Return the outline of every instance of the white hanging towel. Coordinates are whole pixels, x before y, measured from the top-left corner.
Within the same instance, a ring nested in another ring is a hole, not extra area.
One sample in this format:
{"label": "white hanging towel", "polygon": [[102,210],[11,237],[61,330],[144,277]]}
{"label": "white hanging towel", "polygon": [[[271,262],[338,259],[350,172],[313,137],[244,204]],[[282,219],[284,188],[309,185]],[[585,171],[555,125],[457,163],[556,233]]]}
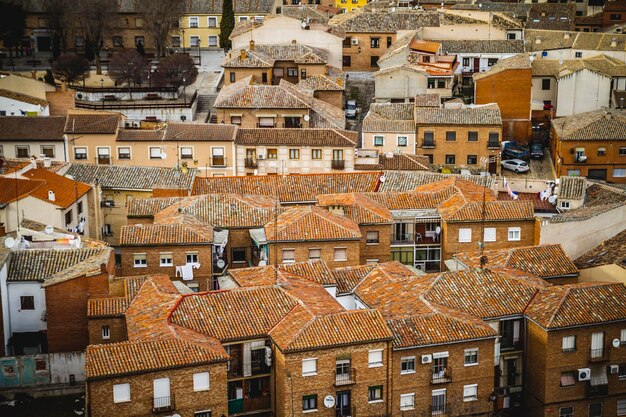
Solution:
{"label": "white hanging towel", "polygon": [[182,276],[183,280],[193,280],[193,265],[191,264],[185,264],[184,266],[180,267],[182,271]]}
{"label": "white hanging towel", "polygon": [[182,277],[183,272],[182,271],[182,267],[180,266],[176,266],[176,270],[175,275],[177,277]]}

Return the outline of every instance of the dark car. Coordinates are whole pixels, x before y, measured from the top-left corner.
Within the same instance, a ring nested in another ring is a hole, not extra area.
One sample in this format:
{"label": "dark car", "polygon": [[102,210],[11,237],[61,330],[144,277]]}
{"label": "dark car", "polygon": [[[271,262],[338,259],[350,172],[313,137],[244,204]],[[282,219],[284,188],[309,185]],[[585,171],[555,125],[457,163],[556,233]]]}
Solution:
{"label": "dark car", "polygon": [[544,157],[544,149],[542,144],[537,142],[536,142],[531,145],[531,150],[530,154],[531,158],[536,159],[543,159]]}

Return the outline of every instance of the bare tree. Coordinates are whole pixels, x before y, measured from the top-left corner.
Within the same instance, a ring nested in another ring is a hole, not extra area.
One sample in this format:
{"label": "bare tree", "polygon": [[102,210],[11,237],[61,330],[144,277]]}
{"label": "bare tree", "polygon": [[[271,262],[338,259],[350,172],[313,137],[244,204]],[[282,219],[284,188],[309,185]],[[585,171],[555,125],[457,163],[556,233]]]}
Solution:
{"label": "bare tree", "polygon": [[198,75],[198,71],[191,57],[185,54],[173,54],[160,60],[155,76],[155,82],[161,86],[170,86],[174,87],[187,86],[194,83]]}
{"label": "bare tree", "polygon": [[61,53],[67,53],[67,42],[69,22],[71,18],[71,13],[69,13],[72,7],[70,0],[43,0],[42,5],[45,12],[46,13],[49,26],[53,33],[52,40],[53,59],[57,59]]}
{"label": "bare tree", "polygon": [[52,71],[55,77],[61,81],[66,83],[71,84],[77,81],[83,81],[90,76],[91,67],[88,61],[83,57],[76,55],[62,55],[52,63]]}
{"label": "bare tree", "polygon": [[112,29],[118,17],[118,0],[77,0],[73,2],[71,15],[73,18],[72,22],[76,30],[84,34],[86,47],[93,53],[96,65],[96,73],[100,75],[102,71],[100,53],[103,46],[105,37]]}
{"label": "bare tree", "polygon": [[142,11],[147,29],[151,32],[153,38],[155,43],[156,54],[159,58],[165,56],[168,43],[168,39],[171,33],[175,32],[178,27],[178,16],[185,11],[185,0],[135,0],[135,8]]}
{"label": "bare tree", "polygon": [[132,100],[132,95],[131,84],[141,84],[147,77],[149,73],[149,67],[147,62],[144,58],[137,50],[129,49],[125,49],[113,55],[109,64],[108,71],[108,76],[117,83],[127,83],[129,92],[130,99]]}

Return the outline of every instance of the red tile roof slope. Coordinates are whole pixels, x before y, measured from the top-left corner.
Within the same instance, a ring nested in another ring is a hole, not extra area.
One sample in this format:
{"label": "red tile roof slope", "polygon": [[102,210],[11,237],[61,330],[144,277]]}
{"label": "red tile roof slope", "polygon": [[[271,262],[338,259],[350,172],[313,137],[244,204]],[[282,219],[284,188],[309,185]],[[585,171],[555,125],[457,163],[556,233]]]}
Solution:
{"label": "red tile roof slope", "polygon": [[[84,183],[72,180],[68,178],[49,171],[43,168],[32,169],[22,174],[25,177],[34,180],[40,180],[45,181],[45,185],[37,188],[30,194],[34,197],[58,206],[65,209],[71,205],[91,190],[92,187]],[[49,191],[53,191],[55,196],[55,201],[49,200]]]}
{"label": "red tile roof slope", "polygon": [[362,237],[357,223],[344,217],[332,214],[327,210],[319,207],[311,206],[297,206],[289,209],[278,216],[276,221],[272,220],[264,226],[267,241],[272,242],[277,241],[286,242],[309,241],[350,240],[358,240]]}

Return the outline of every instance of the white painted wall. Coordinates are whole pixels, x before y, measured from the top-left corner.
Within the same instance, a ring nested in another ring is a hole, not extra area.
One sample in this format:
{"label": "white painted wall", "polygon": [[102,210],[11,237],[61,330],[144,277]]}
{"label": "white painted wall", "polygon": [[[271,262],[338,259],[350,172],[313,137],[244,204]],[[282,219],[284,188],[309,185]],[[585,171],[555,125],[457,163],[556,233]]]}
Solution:
{"label": "white painted wall", "polygon": [[600,108],[609,106],[611,90],[610,89],[611,79],[600,75],[586,69],[576,72],[571,75],[558,79],[557,111],[556,116],[561,117],[573,115],[596,110]]}
{"label": "white painted wall", "polygon": [[507,36],[507,31],[499,27],[485,23],[472,25],[466,24],[448,25],[444,25],[437,27],[426,27],[419,33],[420,39],[453,40],[505,40]]}
{"label": "white painted wall", "polygon": [[[47,329],[47,322],[40,319],[46,310],[45,295],[45,291],[42,290],[40,282],[8,282],[7,287],[9,310],[9,330],[10,334],[18,332],[37,332]],[[35,310],[21,310],[21,296],[34,296]]]}
{"label": "white painted wall", "polygon": [[375,97],[377,101],[395,98],[402,98],[407,99],[415,97],[418,94],[424,94],[434,92],[427,89],[427,77],[424,73],[409,71],[400,68],[383,74],[378,74],[374,77],[375,83]]}
{"label": "white painted wall", "polygon": [[85,381],[85,352],[64,352],[62,353],[57,353],[49,354],[49,366],[51,377],[51,384],[68,384],[70,381],[70,375],[74,375],[76,382],[80,382]]}
{"label": "white painted wall", "polygon": [[[532,82],[531,101],[542,102],[546,100],[551,100],[552,105],[556,107],[557,101],[557,82],[555,77],[532,77]],[[550,79],[550,90],[543,90],[542,87],[543,79]]]}
{"label": "white painted wall", "polygon": [[[517,54],[505,53],[488,53],[483,54],[477,53],[457,53],[457,60],[459,64],[455,73],[456,74],[461,74],[465,70],[474,70],[474,59],[476,58],[480,59],[479,64],[478,72],[482,72],[486,71],[490,69],[489,63],[489,59],[495,59],[499,60],[508,58],[513,56]],[[463,65],[463,58],[469,58],[469,65]],[[455,54],[455,51],[446,51],[450,54]]]}
{"label": "white painted wall", "polygon": [[[0,308],[2,309],[3,325],[4,349],[6,353],[8,350],[8,342],[11,335],[10,324],[9,317],[10,319],[9,310],[8,296],[7,285],[8,265],[6,262],[0,266]],[[4,244],[1,241],[0,244]]]}
{"label": "white painted wall", "polygon": [[[246,148],[256,148],[256,155],[264,155],[265,159],[258,159],[257,175],[263,175],[270,173],[286,174],[301,173],[319,173],[342,172],[332,169],[333,149],[343,149],[344,167],[343,172],[349,172],[354,171],[354,147],[340,147],[334,148],[327,146],[322,148],[322,159],[314,161],[311,157],[311,149],[320,149],[316,146],[311,147],[291,146],[237,146],[236,153],[237,157],[236,168],[236,175],[244,175],[252,169],[245,169]],[[278,149],[278,160],[267,160],[267,148]],[[289,150],[296,148],[300,150],[300,159],[289,159]]]}
{"label": "white painted wall", "polygon": [[[32,142],[22,141],[3,141],[0,145],[2,149],[2,153],[5,158],[17,158],[16,146],[29,146],[29,156],[38,156],[43,153],[42,146],[54,146],[54,157],[50,160],[67,162],[65,151],[64,142],[62,138],[57,142],[40,142],[36,141]],[[25,161],[30,160],[26,158]]]}
{"label": "white painted wall", "polygon": [[49,116],[49,106],[41,106],[28,103],[4,97],[0,97],[0,111],[4,111],[6,116],[26,116],[26,114],[21,112],[33,112],[40,116]]}
{"label": "white painted wall", "polygon": [[[363,134],[363,139],[362,148],[365,149],[376,150],[380,153],[395,152],[399,150],[403,153],[414,155],[416,147],[415,132],[409,133],[372,133],[368,132]],[[399,136],[404,136],[408,137],[407,146],[401,147],[397,145]],[[374,136],[384,136],[383,146],[374,146]]]}
{"label": "white painted wall", "polygon": [[347,310],[355,310],[356,308],[356,303],[354,295],[350,294],[345,294],[347,295],[342,295],[336,298],[337,301]]}

